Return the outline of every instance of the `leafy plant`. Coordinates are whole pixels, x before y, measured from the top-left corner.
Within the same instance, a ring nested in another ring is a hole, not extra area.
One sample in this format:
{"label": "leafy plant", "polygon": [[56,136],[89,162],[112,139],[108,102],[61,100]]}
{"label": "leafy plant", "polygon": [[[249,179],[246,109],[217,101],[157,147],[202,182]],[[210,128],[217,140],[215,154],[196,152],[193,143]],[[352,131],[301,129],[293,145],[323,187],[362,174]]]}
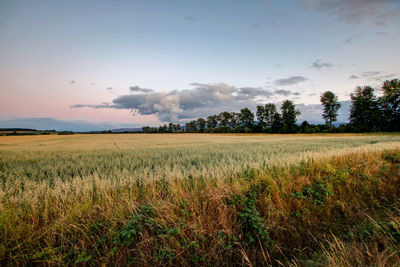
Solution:
{"label": "leafy plant", "polygon": [[314,181],[313,180],[311,187],[304,187],[301,192],[295,192],[291,195],[296,198],[303,199],[311,199],[314,203],[318,205],[323,206],[326,199],[331,195],[333,195],[333,192],[322,179],[318,179]]}
{"label": "leafy plant", "polygon": [[156,212],[155,208],[150,205],[145,205],[138,207],[138,210],[122,228],[121,230],[117,232],[114,241],[114,245],[129,246],[136,240],[139,233],[146,230],[154,230],[157,226],[155,219]]}
{"label": "leafy plant", "polygon": [[90,261],[92,257],[91,255],[87,255],[85,251],[83,251],[83,252],[79,254],[76,261],[75,260],[75,264],[84,263],[86,263]]}
{"label": "leafy plant", "polygon": [[175,256],[175,252],[173,250],[166,248],[168,249],[162,249],[157,251],[155,257],[156,260],[159,261],[167,261],[171,262]]}
{"label": "leafy plant", "polygon": [[231,249],[238,241],[238,238],[235,236],[224,232],[220,230],[218,230],[217,235],[217,239],[221,242],[224,249],[227,250]]}
{"label": "leafy plant", "polygon": [[208,265],[209,263],[210,265],[210,259],[206,259],[207,255],[203,254],[194,253],[189,259],[190,262],[196,264],[204,263]]}
{"label": "leafy plant", "polygon": [[242,236],[241,238],[244,244],[248,246],[257,245],[259,240],[264,246],[268,246],[271,242],[268,231],[264,223],[264,221],[257,210],[255,205],[257,196],[257,193],[253,191],[249,191],[246,195],[242,196],[234,194],[230,200],[228,200],[228,204],[234,204],[238,209],[238,219],[241,226]]}

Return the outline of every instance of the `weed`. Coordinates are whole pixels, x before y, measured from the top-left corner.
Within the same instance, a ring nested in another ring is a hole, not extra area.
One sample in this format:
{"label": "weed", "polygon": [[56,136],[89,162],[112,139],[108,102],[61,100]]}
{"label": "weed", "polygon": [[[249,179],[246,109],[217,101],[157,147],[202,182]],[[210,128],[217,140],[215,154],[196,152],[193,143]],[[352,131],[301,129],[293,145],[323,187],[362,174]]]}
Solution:
{"label": "weed", "polygon": [[257,246],[259,241],[266,247],[271,244],[269,233],[264,223],[264,221],[257,210],[255,205],[257,197],[257,192],[251,191],[246,194],[242,196],[236,194],[232,196],[232,199],[228,199],[228,204],[234,204],[238,209],[238,220],[241,227],[242,235],[241,239],[246,246]]}
{"label": "weed", "polygon": [[228,250],[232,249],[234,245],[238,243],[238,238],[235,236],[228,233],[224,233],[223,231],[219,230],[217,232],[217,238],[220,243],[221,243],[224,250]]}
{"label": "weed", "polygon": [[204,264],[209,265],[211,263],[210,259],[207,259],[207,256],[205,254],[201,254],[195,253],[189,259],[190,263],[195,264]]}
{"label": "weed", "polygon": [[158,227],[154,218],[155,218],[156,211],[154,207],[150,205],[142,205],[144,206],[139,206],[136,212],[122,228],[121,230],[116,232],[116,235],[114,239],[114,245],[118,246],[123,246],[127,247],[131,245],[138,240],[138,235],[142,232],[148,230],[153,230]]}
{"label": "weed", "polygon": [[76,259],[75,264],[84,263],[88,263],[92,258],[92,256],[91,255],[87,255],[84,251],[79,254],[78,253],[77,261]]}
{"label": "weed", "polygon": [[389,152],[384,152],[382,156],[384,157],[382,158],[388,161],[391,161],[393,163],[400,163],[400,152],[396,152],[393,151]]}
{"label": "weed", "polygon": [[313,180],[311,187],[304,187],[301,192],[295,192],[291,195],[296,198],[301,199],[311,199],[314,203],[318,205],[323,206],[326,199],[331,195],[333,195],[333,192],[322,179],[318,179],[314,181]]}
{"label": "weed", "polygon": [[166,261],[171,262],[175,256],[176,254],[172,249],[168,249],[162,249],[157,251],[155,255],[155,260],[158,261]]}

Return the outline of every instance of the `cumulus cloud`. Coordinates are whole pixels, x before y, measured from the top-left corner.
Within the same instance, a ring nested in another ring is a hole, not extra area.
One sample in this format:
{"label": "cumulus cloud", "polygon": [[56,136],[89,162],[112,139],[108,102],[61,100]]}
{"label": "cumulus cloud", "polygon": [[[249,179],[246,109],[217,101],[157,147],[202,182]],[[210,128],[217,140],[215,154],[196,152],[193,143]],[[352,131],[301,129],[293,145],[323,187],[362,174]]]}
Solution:
{"label": "cumulus cloud", "polygon": [[137,92],[146,93],[153,92],[153,90],[151,89],[146,88],[142,88],[138,86],[133,86],[129,87],[129,90],[133,92]]}
{"label": "cumulus cloud", "polygon": [[312,63],[311,67],[317,69],[327,68],[331,68],[333,65],[332,63],[324,62],[321,61],[321,60],[317,60]]}
{"label": "cumulus cloud", "polygon": [[111,87],[107,87],[106,90],[113,90],[113,88]]}
{"label": "cumulus cloud", "polygon": [[238,89],[238,93],[246,98],[248,97],[252,97],[263,96],[269,98],[274,95],[274,92],[260,88],[247,87],[243,87]]}
{"label": "cumulus cloud", "polygon": [[303,0],[304,5],[311,8],[329,13],[348,23],[361,23],[368,20],[378,26],[385,26],[398,15],[398,7],[400,2],[396,0]]}
{"label": "cumulus cloud", "polygon": [[356,75],[352,75],[348,78],[351,79],[357,79],[360,77]]}
{"label": "cumulus cloud", "polygon": [[265,100],[277,95],[287,96],[290,95],[299,95],[299,93],[286,90],[269,90],[259,87],[237,87],[222,83],[209,84],[205,83],[191,83],[194,88],[183,90],[175,90],[164,92],[154,92],[135,94],[122,95],[113,99],[112,103],[104,103],[97,105],[78,104],[70,107],[73,108],[82,108],[86,107],[93,108],[105,108],[126,109],[130,110],[135,114],[148,115],[153,114],[157,115],[160,121],[178,121],[184,119],[203,117],[226,110],[231,111],[237,111],[244,107],[254,108],[260,99]]}
{"label": "cumulus cloud", "polygon": [[301,76],[291,76],[291,77],[279,79],[275,80],[274,83],[277,86],[284,86],[297,84],[308,80],[308,78]]}

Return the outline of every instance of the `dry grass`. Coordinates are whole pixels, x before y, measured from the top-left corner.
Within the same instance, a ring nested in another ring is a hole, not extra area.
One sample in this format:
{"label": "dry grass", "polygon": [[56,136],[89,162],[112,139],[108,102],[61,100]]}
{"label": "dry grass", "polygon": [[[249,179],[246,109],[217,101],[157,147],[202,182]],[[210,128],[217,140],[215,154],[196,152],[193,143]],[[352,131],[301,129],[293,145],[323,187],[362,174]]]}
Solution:
{"label": "dry grass", "polygon": [[[7,265],[37,263],[57,265],[61,264],[118,265],[132,264],[145,265],[201,265],[292,264],[304,265],[308,263],[337,266],[343,263],[354,264],[354,259],[364,254],[362,263],[381,264],[387,263],[400,264],[396,243],[396,228],[390,227],[390,221],[396,221],[398,200],[400,181],[399,162],[400,136],[336,135],[231,135],[173,134],[169,135],[97,135],[0,137],[0,262]],[[369,227],[383,229],[387,231],[369,231]],[[366,236],[358,234],[364,228],[368,230]],[[256,237],[254,243],[249,236]],[[380,256],[370,258],[378,252]]]}
{"label": "dry grass", "polygon": [[[305,142],[310,139],[314,140],[330,140],[339,138],[343,140],[356,139],[370,139],[373,135],[355,134],[328,134],[324,135],[318,134],[275,134],[273,135],[267,134],[188,134],[183,134],[100,134],[96,135],[90,134],[60,135],[11,136],[0,136],[0,150],[7,151],[46,151],[50,150],[65,151],[77,150],[81,151],[94,150],[126,150],[179,147],[219,144],[273,143],[280,142]],[[385,139],[389,139],[399,140],[398,136],[377,136]]]}

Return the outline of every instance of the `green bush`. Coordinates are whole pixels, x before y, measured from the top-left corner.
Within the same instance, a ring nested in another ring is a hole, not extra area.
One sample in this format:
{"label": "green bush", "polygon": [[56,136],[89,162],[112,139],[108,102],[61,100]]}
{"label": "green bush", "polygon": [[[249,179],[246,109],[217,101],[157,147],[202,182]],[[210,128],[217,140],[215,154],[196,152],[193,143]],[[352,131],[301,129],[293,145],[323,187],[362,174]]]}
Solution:
{"label": "green bush", "polygon": [[238,220],[241,227],[241,241],[247,246],[251,246],[258,245],[259,240],[264,246],[268,247],[271,243],[268,231],[264,223],[264,221],[257,210],[255,205],[257,197],[257,192],[251,191],[243,196],[238,195],[234,194],[231,199],[228,199],[227,203],[235,205],[238,210]]}
{"label": "green bush", "polygon": [[311,199],[314,203],[318,205],[323,206],[325,201],[329,196],[333,194],[332,190],[328,187],[326,183],[321,179],[316,179],[318,180],[313,181],[311,187],[304,187],[301,192],[294,192],[293,195],[295,198],[304,199]]}

